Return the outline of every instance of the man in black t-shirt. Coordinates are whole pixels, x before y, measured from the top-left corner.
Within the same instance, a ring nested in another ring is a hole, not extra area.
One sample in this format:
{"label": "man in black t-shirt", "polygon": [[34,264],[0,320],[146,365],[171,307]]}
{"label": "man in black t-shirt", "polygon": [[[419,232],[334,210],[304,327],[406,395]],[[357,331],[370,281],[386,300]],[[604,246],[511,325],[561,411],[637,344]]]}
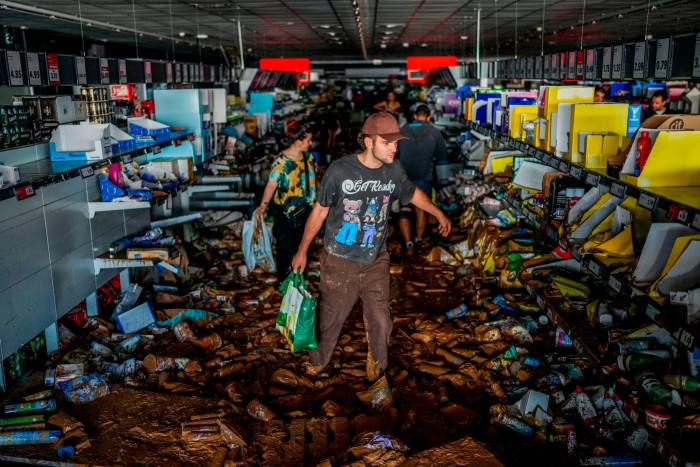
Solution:
{"label": "man in black t-shirt", "polygon": [[308,248],[325,221],[325,246],[321,257],[320,298],[318,314],[318,347],[310,352],[311,365],[306,371],[311,375],[317,374],[328,364],[342,327],[358,298],[362,299],[363,315],[368,342],[367,377],[372,382],[379,378],[388,365],[387,349],[392,327],[389,310],[390,287],[389,256],[386,247],[389,207],[396,198],[405,203],[409,202],[438,218],[440,234],[447,236],[451,228],[450,220],[430,200],[427,196],[410,182],[401,164],[394,161],[398,140],[403,138],[395,118],[386,112],[369,115],[363,126],[360,141],[363,152],[342,158],[331,164],[325,174],[317,195],[317,202],[307,222],[301,243],[292,263],[292,269],[303,271],[306,265]]}

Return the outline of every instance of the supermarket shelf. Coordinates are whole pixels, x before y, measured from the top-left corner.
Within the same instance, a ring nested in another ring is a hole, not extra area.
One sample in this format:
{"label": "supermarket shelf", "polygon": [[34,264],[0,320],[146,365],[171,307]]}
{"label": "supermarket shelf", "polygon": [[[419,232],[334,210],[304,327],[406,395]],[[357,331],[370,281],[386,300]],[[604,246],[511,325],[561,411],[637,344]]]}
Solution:
{"label": "supermarket shelf", "polygon": [[122,269],[136,267],[152,267],[159,261],[152,259],[138,259],[110,258],[102,257],[100,258],[95,258],[94,261],[95,276],[99,275],[102,270],[107,269]]}
{"label": "supermarket shelf", "polygon": [[192,213],[181,216],[169,218],[161,220],[151,222],[151,229],[168,227],[185,223],[193,221],[201,218],[203,213],[195,212],[197,213]]}
{"label": "supermarket shelf", "polygon": [[610,193],[617,197],[633,196],[639,199],[638,205],[650,210],[659,209],[666,211],[666,218],[671,221],[683,224],[700,231],[700,187],[666,187],[641,189],[637,187],[623,182],[608,175],[605,169],[596,169],[586,168],[578,164],[564,160],[552,154],[530,145],[473,122],[467,122],[467,128],[489,137],[500,140],[505,145],[524,152],[542,162],[592,186],[604,185],[610,187]]}
{"label": "supermarket shelf", "polygon": [[[143,144],[134,145],[114,151],[111,157],[95,161],[53,162],[48,159],[49,158],[17,166],[22,174],[22,184],[30,186],[35,192],[44,187],[78,177],[87,178],[93,175],[102,168],[116,162],[129,163],[135,158],[146,155],[172,145],[179,145],[184,141],[190,140],[193,135],[183,132],[174,132],[167,136],[156,136],[154,142]],[[21,199],[12,187],[6,187],[0,190],[0,200],[14,198]]]}
{"label": "supermarket shelf", "polygon": [[93,219],[97,212],[118,211],[151,208],[151,202],[131,201],[127,201],[125,202],[88,202],[89,219]]}

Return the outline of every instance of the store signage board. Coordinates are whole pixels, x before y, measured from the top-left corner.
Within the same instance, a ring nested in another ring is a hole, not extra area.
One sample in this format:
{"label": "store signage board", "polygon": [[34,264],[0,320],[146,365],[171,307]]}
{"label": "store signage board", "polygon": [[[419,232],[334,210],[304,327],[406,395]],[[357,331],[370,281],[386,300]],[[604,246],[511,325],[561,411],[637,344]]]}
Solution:
{"label": "store signage board", "polygon": [[692,78],[700,78],[700,32],[696,36],[695,45],[693,65],[692,72]]}
{"label": "store signage board", "polygon": [[105,85],[110,83],[109,66],[108,59],[104,58],[99,58],[100,74],[100,83]]}
{"label": "store signage board", "polygon": [[76,83],[80,85],[87,85],[87,74],[85,62],[85,58],[80,56],[75,56],[76,78]]}
{"label": "store signage board", "polygon": [[8,71],[9,78],[9,82],[10,86],[20,86],[24,85],[24,78],[22,68],[21,57],[20,52],[16,51],[12,51],[8,50],[6,52]]}
{"label": "store signage board", "polygon": [[145,83],[149,84],[153,82],[152,73],[152,68],[151,63],[149,60],[145,60],[147,61],[144,61],[144,71]]}
{"label": "store signage board", "polygon": [[544,67],[544,79],[550,79],[551,75],[550,76],[551,63],[551,59],[550,55],[546,55],[543,57]]}
{"label": "store signage board", "polygon": [[611,79],[622,79],[622,69],[623,55],[624,45],[618,45],[613,47],[612,70]]}
{"label": "store signage board", "polygon": [[46,57],[47,61],[48,79],[50,85],[60,85],[59,60],[57,54],[47,54]]}
{"label": "store signage board", "polygon": [[182,82],[182,69],[181,64],[177,63],[175,63],[175,82],[178,83]]}
{"label": "store signage board", "polygon": [[576,78],[579,79],[584,79],[584,66],[585,56],[583,51],[581,50],[580,50],[576,52]]}
{"label": "store signage board", "polygon": [[602,74],[602,79],[611,79],[612,73],[612,47],[604,47],[603,51]]}
{"label": "store signage board", "polygon": [[119,59],[118,62],[119,84],[126,84],[127,82],[127,75],[126,60],[123,59]]}
{"label": "store signage board", "polygon": [[577,52],[573,51],[568,53],[567,65],[567,79],[576,79],[577,56]]}
{"label": "store signage board", "polygon": [[172,63],[168,62],[167,64],[166,62],[166,82],[168,83],[172,83],[173,79],[173,76]]}
{"label": "store signage board", "polygon": [[586,80],[590,80],[595,79],[595,73],[594,75],[595,65],[595,49],[588,49],[585,53],[585,72],[584,77]]}
{"label": "store signage board", "polygon": [[656,58],[655,63],[654,78],[667,79],[669,72],[670,46],[671,42],[670,37],[663,39],[659,39],[657,42]]}
{"label": "store signage board", "polygon": [[566,79],[567,73],[567,53],[563,52],[559,55],[560,64],[559,67],[559,79]]}
{"label": "store signage board", "polygon": [[37,86],[41,85],[41,77],[40,68],[39,57],[38,53],[28,52],[27,51],[26,55],[28,82],[29,86]]}
{"label": "store signage board", "polygon": [[551,64],[550,73],[551,79],[559,79],[559,55],[557,54],[552,54],[551,57]]}
{"label": "store signage board", "polygon": [[633,79],[643,79],[644,77],[645,62],[646,48],[646,42],[636,42],[634,50],[633,73]]}

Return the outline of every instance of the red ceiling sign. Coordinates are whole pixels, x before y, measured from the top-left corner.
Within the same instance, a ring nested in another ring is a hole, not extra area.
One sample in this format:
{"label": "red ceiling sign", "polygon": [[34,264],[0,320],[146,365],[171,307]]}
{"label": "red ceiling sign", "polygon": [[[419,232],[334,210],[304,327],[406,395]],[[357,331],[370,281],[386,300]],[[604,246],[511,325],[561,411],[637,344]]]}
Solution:
{"label": "red ceiling sign", "polygon": [[429,71],[435,69],[444,68],[457,65],[457,56],[409,56],[407,59],[407,81],[416,83],[425,84]]}
{"label": "red ceiling sign", "polygon": [[282,72],[299,73],[299,84],[305,84],[310,82],[310,59],[306,58],[264,58],[260,60],[260,70],[277,71]]}

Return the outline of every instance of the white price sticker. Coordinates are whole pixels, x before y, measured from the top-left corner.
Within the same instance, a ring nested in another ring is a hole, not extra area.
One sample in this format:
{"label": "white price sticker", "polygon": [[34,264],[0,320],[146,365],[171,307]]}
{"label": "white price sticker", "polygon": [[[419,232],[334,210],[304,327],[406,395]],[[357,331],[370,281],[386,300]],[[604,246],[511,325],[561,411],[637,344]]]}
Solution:
{"label": "white price sticker", "polygon": [[624,197],[625,191],[626,186],[616,182],[612,182],[610,190],[610,193],[614,196],[621,198]]}
{"label": "white price sticker", "polygon": [[622,79],[622,70],[624,45],[618,45],[613,47],[612,69],[612,73],[611,75],[612,79]]}
{"label": "white price sticker", "polygon": [[40,69],[39,58],[38,53],[27,52],[26,55],[27,66],[28,84],[31,86],[37,86],[41,85],[41,74]]}
{"label": "white price sticker", "polygon": [[684,329],[680,329],[678,335],[678,341],[684,346],[688,349],[694,349],[694,336],[688,331]]}
{"label": "white price sticker", "polygon": [[546,304],[543,298],[539,295],[536,298],[537,303],[539,307],[543,310],[545,310],[546,306]]}
{"label": "white price sticker", "polygon": [[145,83],[149,84],[152,83],[152,69],[151,62],[147,59],[144,63],[144,71]]}
{"label": "white price sticker", "polygon": [[87,84],[87,77],[86,66],[84,57],[77,56],[75,57],[76,79],[76,83],[83,85]]}
{"label": "white price sticker", "polygon": [[588,267],[589,271],[596,277],[600,277],[601,272],[601,268],[600,264],[595,261],[591,259],[589,262]]}
{"label": "white price sticker", "polygon": [[100,83],[105,85],[110,83],[109,64],[108,59],[104,58],[100,58],[99,62],[100,70]]}
{"label": "white price sticker", "polygon": [[696,33],[696,37],[694,55],[692,74],[692,78],[700,78],[700,33]]}
{"label": "white price sticker", "polygon": [[586,184],[590,185],[594,187],[598,186],[599,180],[599,175],[597,174],[592,173],[588,173],[586,177]]}
{"label": "white price sticker", "polygon": [[119,84],[123,84],[127,83],[128,78],[127,77],[127,72],[126,61],[122,59],[118,59],[118,64]]}
{"label": "white price sticker", "polygon": [[620,293],[622,287],[622,283],[618,279],[613,276],[610,276],[608,282],[609,287],[613,290],[618,293]]}
{"label": "white price sticker", "polygon": [[609,47],[604,47],[603,51],[602,70],[602,76],[601,74],[602,79],[610,79],[612,74],[612,47],[608,46]]}
{"label": "white price sticker", "polygon": [[633,78],[638,79],[644,79],[646,48],[646,42],[637,42],[635,45],[634,57],[633,66]]}
{"label": "white price sticker", "polygon": [[657,199],[655,196],[647,194],[648,193],[642,193],[639,198],[637,205],[646,209],[651,210],[653,209],[656,204]]}
{"label": "white price sticker", "polygon": [[16,51],[11,51],[7,50],[6,53],[8,70],[9,78],[9,82],[10,86],[20,86],[24,85],[24,80],[20,52]]}
{"label": "white price sticker", "polygon": [[655,63],[654,78],[658,78],[665,79],[668,77],[669,66],[670,50],[670,38],[663,39],[659,39],[657,42],[657,46]]}
{"label": "white price sticker", "polygon": [[577,179],[580,179],[582,174],[582,170],[580,167],[574,166],[572,165],[570,169],[570,175],[573,177]]}

